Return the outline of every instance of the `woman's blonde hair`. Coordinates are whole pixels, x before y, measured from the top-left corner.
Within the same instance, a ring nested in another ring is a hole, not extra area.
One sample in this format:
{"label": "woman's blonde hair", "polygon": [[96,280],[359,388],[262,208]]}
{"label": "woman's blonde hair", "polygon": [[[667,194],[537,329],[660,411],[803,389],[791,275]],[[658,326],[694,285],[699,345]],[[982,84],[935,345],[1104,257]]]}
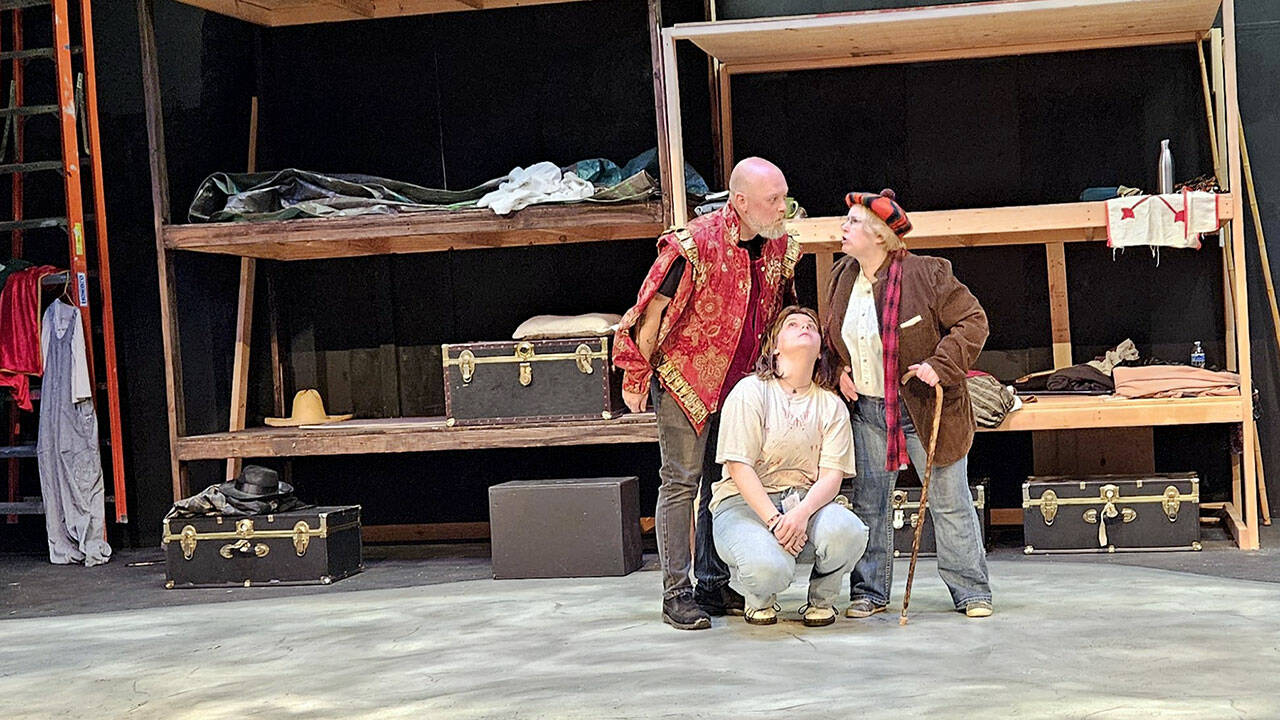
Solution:
{"label": "woman's blonde hair", "polygon": [[893,231],[882,218],[864,206],[856,203],[849,209],[851,213],[858,209],[861,213],[863,223],[869,227],[874,235],[883,242],[886,251],[891,252],[907,248],[904,239]]}
{"label": "woman's blonde hair", "polygon": [[839,376],[828,367],[831,357],[829,353],[823,350],[821,322],[817,314],[813,309],[799,305],[790,305],[782,310],[771,324],[763,340],[760,353],[755,365],[755,374],[764,380],[780,377],[777,365],[777,339],[788,317],[797,314],[804,315],[812,320],[819,333],[819,353],[815,362],[812,380],[825,389],[834,390]]}

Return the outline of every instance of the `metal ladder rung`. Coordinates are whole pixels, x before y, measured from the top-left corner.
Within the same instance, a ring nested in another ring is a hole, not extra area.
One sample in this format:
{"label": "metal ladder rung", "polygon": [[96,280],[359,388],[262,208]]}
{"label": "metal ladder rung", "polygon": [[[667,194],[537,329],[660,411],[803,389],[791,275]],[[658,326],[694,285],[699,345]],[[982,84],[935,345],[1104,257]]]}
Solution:
{"label": "metal ladder rung", "polygon": [[41,161],[6,164],[0,164],[0,175],[9,174],[19,174],[31,172],[46,171],[55,170],[61,172],[64,168],[61,160],[52,160],[50,161]]}
{"label": "metal ladder rung", "polygon": [[0,232],[9,232],[15,230],[27,230],[47,228],[66,228],[67,222],[65,217],[57,217],[55,218],[44,218],[13,221],[6,221],[0,222]]}
{"label": "metal ladder rung", "polygon": [[[0,52],[0,61],[12,60],[49,59],[53,59],[55,55],[55,48],[33,48],[16,51],[6,51]],[[69,51],[73,54],[78,54],[83,52],[83,46],[72,46]]]}
{"label": "metal ladder rung", "polygon": [[45,515],[43,501],[35,500],[37,501],[15,502],[0,502],[0,515]]}
{"label": "metal ladder rung", "polygon": [[61,111],[59,105],[36,105],[34,106],[24,106],[13,108],[4,108],[0,109],[0,117],[18,116],[55,115]]}
{"label": "metal ladder rung", "polygon": [[36,457],[36,445],[30,445],[0,446],[0,459],[4,459],[27,458]]}

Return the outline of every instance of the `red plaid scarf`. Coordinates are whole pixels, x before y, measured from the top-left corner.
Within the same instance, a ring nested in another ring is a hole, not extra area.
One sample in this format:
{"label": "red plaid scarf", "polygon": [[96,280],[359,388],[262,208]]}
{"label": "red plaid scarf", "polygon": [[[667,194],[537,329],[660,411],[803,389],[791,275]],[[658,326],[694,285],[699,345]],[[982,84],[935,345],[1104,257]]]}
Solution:
{"label": "red plaid scarf", "polygon": [[887,434],[887,449],[885,467],[886,471],[898,471],[908,463],[905,434],[902,427],[899,403],[898,361],[899,341],[899,312],[902,276],[901,262],[906,250],[891,252],[887,260],[890,264],[884,293],[882,314],[880,320],[883,355],[885,418]]}

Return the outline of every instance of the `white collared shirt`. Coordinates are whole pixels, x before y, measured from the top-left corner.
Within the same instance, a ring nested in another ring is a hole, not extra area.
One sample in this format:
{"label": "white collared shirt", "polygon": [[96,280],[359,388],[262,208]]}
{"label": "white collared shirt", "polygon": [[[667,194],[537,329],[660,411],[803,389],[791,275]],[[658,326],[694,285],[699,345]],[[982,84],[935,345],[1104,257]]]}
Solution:
{"label": "white collared shirt", "polygon": [[872,284],[866,273],[860,272],[853,285],[841,330],[841,336],[850,354],[851,375],[859,396],[884,397],[883,348],[879,328]]}

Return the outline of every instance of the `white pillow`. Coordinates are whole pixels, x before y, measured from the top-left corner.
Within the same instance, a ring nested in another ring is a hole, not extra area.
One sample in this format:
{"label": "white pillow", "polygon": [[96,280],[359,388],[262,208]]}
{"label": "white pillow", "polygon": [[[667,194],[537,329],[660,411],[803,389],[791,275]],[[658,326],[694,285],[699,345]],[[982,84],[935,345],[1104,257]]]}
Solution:
{"label": "white pillow", "polygon": [[602,313],[590,313],[576,316],[541,315],[535,316],[520,324],[513,334],[511,339],[518,340],[579,337],[612,335],[621,319],[621,315]]}

